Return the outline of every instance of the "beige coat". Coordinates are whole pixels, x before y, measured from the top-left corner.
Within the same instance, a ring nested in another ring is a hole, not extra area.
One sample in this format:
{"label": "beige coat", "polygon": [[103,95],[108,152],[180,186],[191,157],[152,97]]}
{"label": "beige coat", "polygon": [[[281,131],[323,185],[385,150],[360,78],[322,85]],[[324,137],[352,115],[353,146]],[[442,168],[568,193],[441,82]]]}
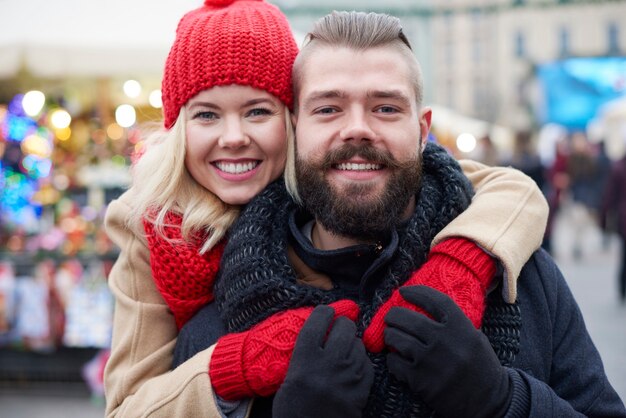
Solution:
{"label": "beige coat", "polygon": [[[111,356],[105,368],[106,417],[219,417],[208,372],[208,366],[213,347],[201,352],[174,370],[170,369],[177,333],[174,319],[152,280],[149,262],[149,252],[145,238],[135,234],[125,226],[125,220],[133,203],[132,188],[109,205],[105,221],[107,232],[121,252],[109,276],[109,286],[116,300]],[[473,240],[500,260],[506,272],[505,299],[514,301],[516,293],[515,282],[525,261],[541,244],[549,207],[540,191],[532,180],[518,171],[499,167],[488,167],[472,161],[461,161],[462,168],[475,187],[476,194],[469,208],[439,233],[433,244],[453,236],[462,236]]]}

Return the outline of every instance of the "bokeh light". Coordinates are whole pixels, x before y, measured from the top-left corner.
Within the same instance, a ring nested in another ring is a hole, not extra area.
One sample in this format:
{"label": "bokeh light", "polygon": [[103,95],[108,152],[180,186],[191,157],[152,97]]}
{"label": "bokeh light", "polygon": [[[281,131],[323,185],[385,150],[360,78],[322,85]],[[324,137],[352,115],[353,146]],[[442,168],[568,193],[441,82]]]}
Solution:
{"label": "bokeh light", "polygon": [[50,157],[52,151],[52,147],[47,139],[38,134],[31,134],[24,139],[21,144],[21,149],[24,154],[31,154],[41,158],[46,158]]}
{"label": "bokeh light", "polygon": [[456,141],[456,145],[459,150],[463,152],[468,153],[474,150],[476,146],[477,142],[475,136],[469,133],[462,133],[457,137]]}
{"label": "bokeh light", "polygon": [[150,93],[149,98],[149,104],[153,107],[158,109],[162,108],[162,95],[161,90],[154,90]]}
{"label": "bokeh light", "polygon": [[61,129],[69,127],[71,123],[71,116],[66,110],[62,109],[57,109],[51,112],[50,121],[53,127],[57,129]]}
{"label": "bokeh light", "polygon": [[22,100],[22,105],[24,112],[28,115],[32,117],[38,115],[42,110],[45,103],[45,95],[41,91],[33,90],[25,94]]}
{"label": "bokeh light", "polygon": [[32,133],[36,130],[37,126],[36,122],[29,117],[19,116],[11,113],[10,111],[6,118],[5,123],[6,129],[5,134],[7,139],[19,142],[23,140],[28,134]]}
{"label": "bokeh light", "polygon": [[113,123],[108,126],[106,130],[107,136],[113,140],[118,140],[122,138],[124,134],[124,130],[120,125],[116,123]]}
{"label": "bokeh light", "polygon": [[64,174],[58,174],[53,177],[52,182],[53,185],[57,190],[62,191],[66,190],[69,186],[70,184],[70,180],[68,176]]}
{"label": "bokeh light", "polygon": [[126,104],[118,106],[115,112],[115,118],[119,126],[126,128],[131,127],[136,121],[136,112],[133,106]]}
{"label": "bokeh light", "polygon": [[141,93],[142,89],[141,85],[138,81],[134,80],[130,79],[132,80],[127,80],[123,85],[123,90],[127,97],[132,98],[137,98]]}
{"label": "bokeh light", "polygon": [[50,173],[52,167],[52,163],[50,159],[44,159],[32,154],[25,156],[22,161],[22,166],[26,171],[26,172],[31,178],[38,179],[47,177]]}
{"label": "bokeh light", "polygon": [[59,129],[55,129],[55,136],[61,141],[66,141],[70,139],[72,133],[71,128],[67,127]]}

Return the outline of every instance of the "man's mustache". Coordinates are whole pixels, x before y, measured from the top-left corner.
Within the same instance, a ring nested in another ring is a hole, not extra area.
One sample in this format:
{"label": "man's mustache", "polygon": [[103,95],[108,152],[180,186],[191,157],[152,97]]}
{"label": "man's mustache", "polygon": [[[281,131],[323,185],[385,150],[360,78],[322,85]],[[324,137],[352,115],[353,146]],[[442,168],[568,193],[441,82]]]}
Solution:
{"label": "man's mustache", "polygon": [[325,170],[332,168],[333,166],[358,156],[369,163],[381,165],[385,168],[395,169],[399,169],[407,165],[407,162],[398,161],[388,150],[382,150],[366,143],[357,145],[345,144],[326,153],[323,160],[318,164],[318,168]]}

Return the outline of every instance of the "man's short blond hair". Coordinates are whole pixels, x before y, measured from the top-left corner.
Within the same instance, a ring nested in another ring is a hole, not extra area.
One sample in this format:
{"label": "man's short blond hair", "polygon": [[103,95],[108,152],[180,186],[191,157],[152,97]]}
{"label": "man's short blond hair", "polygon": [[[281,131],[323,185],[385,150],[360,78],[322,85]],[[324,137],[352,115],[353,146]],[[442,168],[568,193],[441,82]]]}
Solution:
{"label": "man's short blond hair", "polygon": [[298,103],[298,97],[307,60],[310,54],[321,47],[343,47],[359,51],[375,48],[386,47],[395,49],[404,56],[409,67],[411,80],[415,93],[418,107],[422,105],[423,93],[423,85],[421,69],[408,40],[403,32],[399,18],[385,14],[345,11],[339,12],[335,11],[318,20],[311,31],[307,35],[303,46],[294,63],[292,74],[296,114]]}

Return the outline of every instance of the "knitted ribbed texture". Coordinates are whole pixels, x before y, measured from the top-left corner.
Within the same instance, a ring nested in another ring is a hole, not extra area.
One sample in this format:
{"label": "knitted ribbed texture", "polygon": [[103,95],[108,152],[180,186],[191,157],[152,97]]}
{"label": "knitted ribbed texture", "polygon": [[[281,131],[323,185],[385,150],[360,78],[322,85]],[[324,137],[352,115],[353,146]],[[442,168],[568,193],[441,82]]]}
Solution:
{"label": "knitted ribbed texture", "polygon": [[[176,324],[179,329],[202,307],[213,300],[213,286],[225,244],[221,242],[204,255],[199,254],[200,245],[194,245],[183,242],[180,227],[182,220],[180,216],[170,213],[165,217],[164,237],[157,234],[152,223],[144,220],[144,227],[150,252],[150,263],[153,279],[159,291],[175,317]],[[166,239],[175,240],[171,242]]]}
{"label": "knitted ribbed texture", "polygon": [[513,304],[506,303],[502,297],[502,287],[501,285],[489,294],[487,301],[487,308],[484,314],[481,330],[488,338],[496,354],[504,366],[510,367],[513,363],[519,351],[520,343],[520,330],[522,325],[521,310],[519,303],[517,302]]}
{"label": "knitted ribbed texture", "polygon": [[[333,290],[325,291],[307,286],[298,285],[287,256],[289,232],[286,220],[295,207],[282,182],[277,180],[248,204],[231,230],[221,265],[220,279],[215,283],[215,298],[225,323],[230,332],[241,332],[250,328],[273,314],[289,309],[331,302],[341,297]],[[457,164],[445,150],[429,141],[424,151],[423,181],[417,197],[415,212],[400,233],[400,245],[379,283],[371,303],[361,302],[357,328],[361,333],[366,329],[375,313],[388,300],[395,289],[404,284],[425,261],[430,251],[430,244],[437,233],[469,205],[472,194],[471,187]],[[387,369],[387,353],[368,353],[375,369],[375,380],[363,416],[375,418],[396,417],[432,417],[432,411],[403,383],[394,378]],[[502,327],[483,329],[499,358],[514,356],[520,341],[510,337],[519,336],[521,322],[519,309],[498,309],[492,313],[492,297],[503,303],[500,290],[494,290],[490,295],[484,322],[502,324]],[[505,341],[513,343],[501,349]]]}
{"label": "knitted ribbed texture", "polygon": [[513,388],[512,393],[512,397],[506,416],[508,418],[524,418],[529,416],[530,408],[530,391],[525,381],[517,371],[512,369],[507,370],[511,379]]}
{"label": "knitted ribbed texture", "polygon": [[191,98],[201,91],[212,87],[234,84],[250,86],[271,93],[290,108],[292,104],[291,71],[298,49],[287,20],[277,7],[260,0],[244,0],[234,1],[206,0],[204,6],[187,13],[179,22],[176,32],[176,38],[167,57],[162,84],[162,97],[165,128],[169,129],[175,122],[182,106]]}
{"label": "knitted ribbed texture", "polygon": [[[405,282],[402,286],[421,285],[427,285],[444,293],[454,300],[472,322],[476,328],[480,327],[485,307],[486,289],[495,273],[495,263],[492,258],[472,242],[461,238],[451,238],[435,246],[432,250],[426,263]],[[369,351],[377,353],[383,350],[385,346],[383,333],[385,326],[384,318],[393,306],[402,307],[415,311],[425,313],[422,309],[404,300],[396,288],[388,300],[377,311],[363,336],[364,344]]]}
{"label": "knitted ribbed texture", "polygon": [[[332,291],[325,291],[308,286],[298,285],[287,256],[288,225],[285,221],[296,208],[281,180],[270,185],[250,202],[231,229],[221,265],[221,278],[215,286],[216,301],[229,332],[241,332],[275,313],[288,309],[332,302],[340,297]],[[362,312],[361,325],[363,330],[368,326],[377,310],[389,299],[393,291],[405,282],[426,260],[430,251],[430,244],[437,233],[469,205],[473,192],[469,182],[454,159],[440,146],[429,141],[423,153],[423,180],[417,197],[415,211],[401,232],[399,249],[390,261],[388,267],[380,278],[371,301]]]}
{"label": "knitted ribbed texture", "polygon": [[[216,393],[225,400],[235,400],[257,396],[268,396],[274,394],[285,379],[294,347],[300,330],[312,311],[313,307],[304,307],[277,313],[246,332],[227,334],[219,339],[212,355],[209,366],[209,373],[212,385]],[[335,308],[335,317],[346,316],[354,321],[358,315],[359,308],[353,301],[343,300],[329,305]]]}

